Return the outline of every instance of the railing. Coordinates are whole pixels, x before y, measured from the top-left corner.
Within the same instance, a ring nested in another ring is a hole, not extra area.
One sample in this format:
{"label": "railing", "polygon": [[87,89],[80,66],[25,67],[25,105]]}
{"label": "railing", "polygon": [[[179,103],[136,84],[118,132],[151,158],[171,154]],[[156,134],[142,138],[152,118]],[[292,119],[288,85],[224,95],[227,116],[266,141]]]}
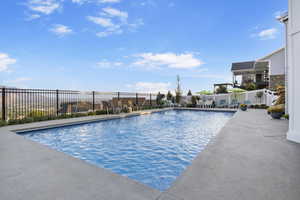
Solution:
{"label": "railing", "polygon": [[231,105],[235,103],[241,104],[256,105],[262,105],[271,106],[276,98],[278,97],[272,91],[265,89],[260,89],[262,90],[257,90],[249,91],[238,93],[216,94],[210,95],[199,95],[203,102],[204,101],[214,101],[216,106],[218,107],[226,105],[227,106]]}
{"label": "railing", "polygon": [[157,94],[116,92],[102,92],[92,91],[84,92],[80,91],[64,90],[29,89],[7,88],[0,88],[0,117],[2,121],[15,120],[20,120],[35,117],[55,117],[66,114],[95,112],[97,111],[110,114],[111,113],[122,112],[122,109],[129,109],[137,110],[151,108],[157,106],[156,99]]}

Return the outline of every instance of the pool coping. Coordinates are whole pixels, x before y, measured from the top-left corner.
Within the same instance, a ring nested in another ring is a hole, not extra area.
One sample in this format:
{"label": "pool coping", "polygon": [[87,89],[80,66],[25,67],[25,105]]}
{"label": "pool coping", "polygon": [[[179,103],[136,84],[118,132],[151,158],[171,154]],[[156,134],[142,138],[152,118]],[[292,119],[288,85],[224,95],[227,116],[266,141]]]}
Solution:
{"label": "pool coping", "polygon": [[[47,121],[18,125],[13,125],[0,128],[0,137],[5,140],[0,140],[0,156],[3,149],[8,149],[15,153],[16,153],[9,144],[2,144],[6,140],[10,143],[19,143],[19,147],[15,145],[15,149],[19,154],[21,152],[25,154],[29,153],[29,156],[38,157],[41,161],[48,157],[47,159],[58,158],[58,161],[53,160],[51,165],[49,161],[49,168],[53,165],[60,165],[59,162],[64,166],[68,163],[77,167],[76,170],[81,173],[87,173],[90,171],[97,174],[101,174],[99,178],[105,177],[107,185],[103,190],[109,191],[114,190],[116,187],[122,191],[122,195],[113,195],[109,192],[105,194],[105,192],[101,191],[103,197],[111,199],[122,199],[139,200],[162,199],[173,198],[172,195],[165,192],[158,191],[143,184],[118,174],[114,173],[109,170],[101,168],[53,149],[44,145],[28,140],[21,136],[14,133],[36,130],[66,126],[109,120],[118,119],[126,117],[131,117],[170,110],[184,110],[224,112],[236,112],[236,110],[228,109],[212,109],[190,108],[167,108],[165,109],[158,109],[135,112],[126,114],[114,115],[91,116],[85,117]],[[11,167],[14,168],[13,164],[9,166],[8,165],[0,166],[0,176],[1,180],[9,179],[5,182],[0,181],[0,185],[6,182],[10,186],[9,178],[19,180],[20,173],[19,169],[7,169]],[[71,178],[69,172],[65,172],[60,175],[71,181],[78,181],[75,177]],[[32,158],[28,158],[26,161],[27,164],[16,162],[19,164],[25,166],[20,166],[20,168],[28,168],[28,162],[31,163]],[[28,199],[34,199],[29,192],[26,195],[21,187],[22,200],[27,195],[29,195]],[[0,187],[0,198],[2,194],[6,194],[8,190],[2,191],[4,187]],[[12,175],[5,178],[6,174],[1,174],[1,171],[7,172]],[[89,178],[97,184],[99,183],[90,176],[93,174],[89,174]],[[97,196],[99,191],[92,191],[93,196]],[[79,199],[90,199],[84,196]],[[39,187],[33,183],[33,188]],[[46,177],[48,175],[39,175],[37,176]],[[27,149],[33,147],[34,150],[29,150]],[[18,155],[12,155],[12,157],[18,157]],[[54,191],[43,191],[49,193]],[[52,169],[47,169],[53,173]],[[80,187],[84,187],[78,183],[77,183]],[[54,186],[53,190],[58,190]],[[52,180],[55,182],[58,180]],[[42,164],[38,162],[37,164]],[[74,197],[72,199],[76,198],[78,197]]]}

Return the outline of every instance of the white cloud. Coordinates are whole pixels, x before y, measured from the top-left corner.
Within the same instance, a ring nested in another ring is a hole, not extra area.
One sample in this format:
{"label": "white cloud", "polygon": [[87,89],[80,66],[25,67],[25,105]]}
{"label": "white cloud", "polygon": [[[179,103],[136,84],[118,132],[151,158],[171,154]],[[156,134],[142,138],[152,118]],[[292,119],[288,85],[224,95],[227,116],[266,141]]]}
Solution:
{"label": "white cloud", "polygon": [[121,2],[121,0],[99,0],[100,3],[117,3]]}
{"label": "white cloud", "polygon": [[72,0],[73,3],[82,4],[88,1],[86,0]]}
{"label": "white cloud", "polygon": [[133,23],[128,23],[128,13],[114,8],[108,7],[104,8],[103,8],[101,13],[99,14],[103,15],[101,17],[95,16],[87,16],[87,19],[92,22],[99,25],[103,28],[105,28],[103,30],[96,33],[97,37],[106,37],[112,35],[119,35],[125,32],[126,31],[134,31],[140,26],[144,24],[142,19],[139,19]]}
{"label": "white cloud", "polygon": [[52,13],[56,10],[60,8],[61,6],[59,1],[55,0],[28,0],[27,4],[26,4],[29,9],[33,11],[48,15]]}
{"label": "white cloud", "polygon": [[16,63],[16,59],[10,58],[9,55],[0,52],[0,72],[3,71],[7,71],[9,67],[9,65],[15,64]]}
{"label": "white cloud", "polygon": [[157,82],[138,82],[134,84],[128,84],[127,87],[133,89],[134,91],[146,93],[156,93],[160,92],[163,93],[167,93],[170,89],[171,83]]}
{"label": "white cloud", "polygon": [[117,26],[111,21],[112,20],[108,18],[98,17],[88,16],[87,19],[92,22],[101,26],[105,28],[114,28]]}
{"label": "white cloud", "polygon": [[127,22],[128,17],[128,13],[123,11],[120,11],[120,10],[109,7],[101,9],[103,10],[103,13],[100,14],[111,17],[117,17],[123,22]]}
{"label": "white cloud", "polygon": [[263,30],[260,32],[256,34],[252,34],[252,37],[258,37],[262,40],[264,40],[275,39],[276,37],[277,32],[278,34],[278,30],[275,28],[269,28],[271,29],[267,29]]}
{"label": "white cloud", "polygon": [[57,24],[52,26],[54,27],[49,30],[59,36],[64,36],[72,33],[73,32],[72,29],[71,29],[67,26],[59,24]]}
{"label": "white cloud", "polygon": [[40,18],[41,16],[38,14],[33,14],[29,16],[25,19],[28,21],[29,21]]}
{"label": "white cloud", "polygon": [[197,58],[195,56],[193,53],[186,53],[182,54],[168,53],[157,54],[151,53],[141,53],[143,54],[138,54],[134,56],[138,58],[138,60],[132,64],[148,68],[159,68],[164,67],[180,69],[189,69],[198,67],[204,64],[204,62]]}
{"label": "white cloud", "polygon": [[114,30],[114,31],[107,30],[100,32],[96,33],[96,36],[101,37],[99,38],[107,37],[114,34],[119,35],[123,33],[123,30],[119,29],[118,30]]}
{"label": "white cloud", "polygon": [[113,68],[118,67],[123,65],[123,63],[121,62],[111,62],[104,60],[102,61],[101,61],[97,63],[97,68]]}

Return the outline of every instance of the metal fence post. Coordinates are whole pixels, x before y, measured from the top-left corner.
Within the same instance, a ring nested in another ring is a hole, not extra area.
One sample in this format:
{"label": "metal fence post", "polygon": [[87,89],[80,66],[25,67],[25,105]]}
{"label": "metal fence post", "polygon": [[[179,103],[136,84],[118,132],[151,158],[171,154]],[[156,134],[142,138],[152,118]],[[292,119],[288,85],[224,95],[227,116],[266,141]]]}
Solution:
{"label": "metal fence post", "polygon": [[56,114],[58,117],[59,113],[59,91],[57,88],[56,93]]}
{"label": "metal fence post", "polygon": [[95,91],[92,92],[93,102],[92,101],[93,104],[93,113],[95,110]]}
{"label": "metal fence post", "polygon": [[136,104],[138,107],[138,93],[136,93]]}
{"label": "metal fence post", "polygon": [[118,102],[120,99],[120,91],[119,93],[118,91],[117,96]]}
{"label": "metal fence post", "polygon": [[5,88],[2,88],[2,121],[6,121],[6,101],[5,103],[6,98],[5,95],[6,97],[5,91],[6,93]]}
{"label": "metal fence post", "polygon": [[150,92],[150,105],[152,108],[152,94]]}

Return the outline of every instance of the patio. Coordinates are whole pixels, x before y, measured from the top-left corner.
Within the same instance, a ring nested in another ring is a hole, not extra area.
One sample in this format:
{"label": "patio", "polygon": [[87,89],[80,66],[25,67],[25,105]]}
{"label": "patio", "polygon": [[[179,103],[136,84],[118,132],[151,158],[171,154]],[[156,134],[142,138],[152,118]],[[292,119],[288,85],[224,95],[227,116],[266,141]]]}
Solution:
{"label": "patio", "polygon": [[286,134],[289,122],[285,120],[271,120],[264,110],[250,110],[246,112],[238,111],[220,132],[218,136],[193,162],[166,192],[160,192],[104,169],[99,168],[37,143],[27,140],[22,137],[11,132],[12,130],[52,126],[57,124],[74,123],[84,120],[93,120],[106,119],[105,115],[43,122],[5,127],[0,128],[0,199],[75,199],[93,199],[152,200],[189,200],[200,199],[219,200],[229,199],[258,200],[275,199],[298,200],[300,195],[300,177],[299,173],[300,167],[300,145],[286,140]]}

